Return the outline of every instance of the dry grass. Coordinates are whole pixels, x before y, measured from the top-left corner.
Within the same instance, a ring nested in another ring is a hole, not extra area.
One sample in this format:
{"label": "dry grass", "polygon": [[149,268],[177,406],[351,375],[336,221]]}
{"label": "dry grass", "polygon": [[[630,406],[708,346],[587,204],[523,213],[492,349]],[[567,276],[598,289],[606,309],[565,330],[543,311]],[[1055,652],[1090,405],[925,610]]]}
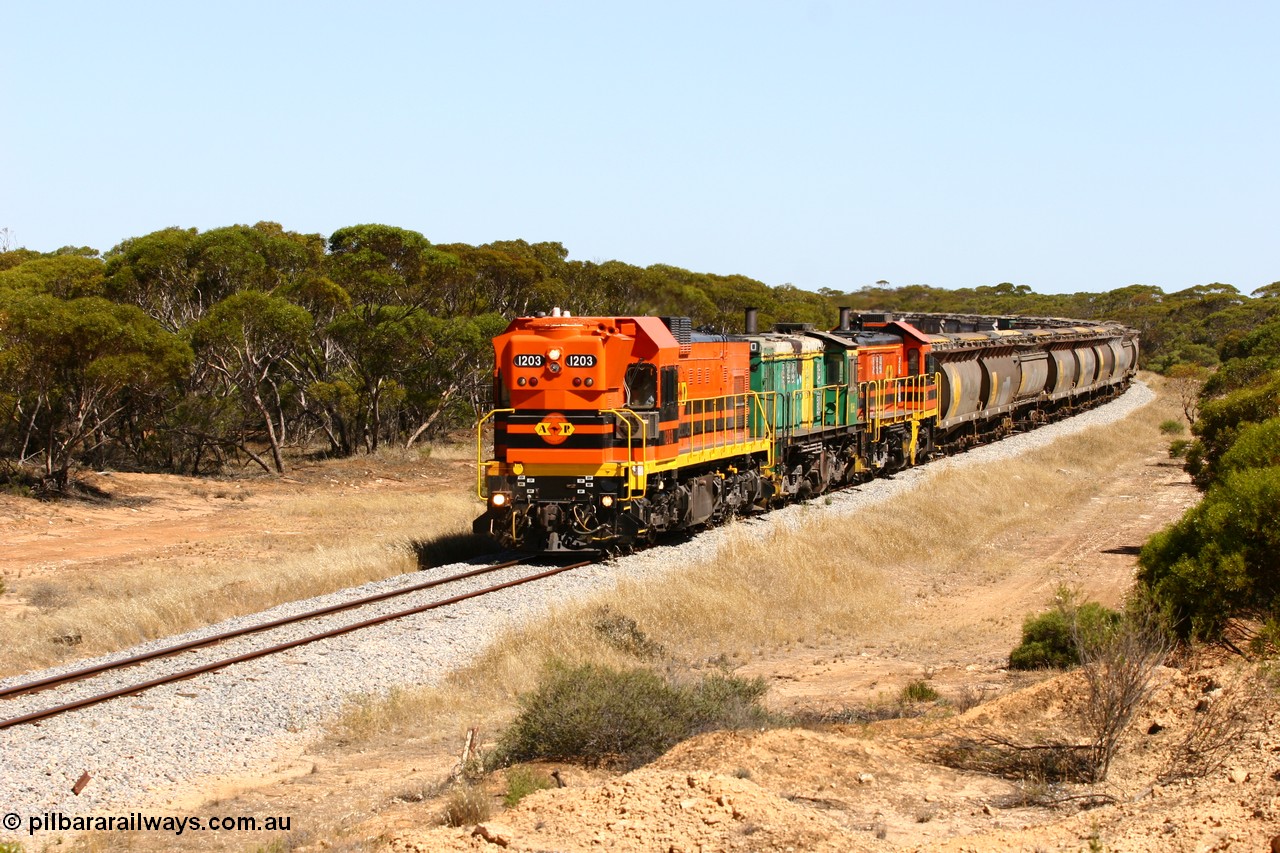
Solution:
{"label": "dry grass", "polygon": [[[166,572],[149,563],[103,573],[84,572],[14,584],[14,591],[40,610],[8,621],[5,644],[0,649],[0,674],[11,674],[63,662],[71,657],[109,653],[145,640],[176,634],[223,619],[418,569],[414,540],[468,531],[477,508],[466,489],[424,494],[355,494],[284,499],[273,507],[272,531],[245,535],[227,549],[229,553],[172,560]],[[330,520],[321,533],[304,538],[284,535],[299,518]]]}
{"label": "dry grass", "polygon": [[[836,515],[815,504],[800,528],[761,535],[744,523],[714,560],[649,582],[623,581],[613,590],[560,607],[538,623],[503,634],[473,665],[452,675],[445,686],[396,695],[389,709],[372,716],[362,703],[340,719],[333,730],[341,740],[363,740],[382,732],[409,733],[447,740],[470,724],[492,724],[510,714],[514,695],[531,689],[548,661],[627,665],[645,657],[630,655],[600,629],[602,611],[633,620],[638,631],[668,652],[668,665],[681,668],[750,657],[754,651],[835,636],[875,636],[907,646],[952,642],[959,633],[988,631],[986,624],[921,625],[909,618],[908,605],[918,598],[945,593],[956,577],[980,586],[998,584],[1014,567],[999,545],[1008,538],[1044,536],[1053,533],[1062,507],[1087,502],[1099,482],[1121,465],[1163,447],[1158,424],[1169,417],[1170,403],[1162,398],[1118,424],[1077,434],[1017,458],[993,464],[939,467],[922,487],[852,515]],[[422,731],[426,719],[434,722],[431,733]]]}

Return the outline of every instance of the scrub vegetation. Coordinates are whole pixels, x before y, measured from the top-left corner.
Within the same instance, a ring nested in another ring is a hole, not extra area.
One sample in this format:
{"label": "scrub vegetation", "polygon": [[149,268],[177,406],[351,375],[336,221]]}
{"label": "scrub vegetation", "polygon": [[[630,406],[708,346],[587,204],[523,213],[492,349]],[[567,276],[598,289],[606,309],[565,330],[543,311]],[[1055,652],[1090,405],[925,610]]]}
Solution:
{"label": "scrub vegetation", "polygon": [[1185,409],[1196,413],[1191,430],[1195,440],[1178,449],[1204,498],[1173,526],[1153,537],[1141,551],[1139,580],[1151,598],[1166,611],[1178,636],[1223,643],[1261,655],[1280,652],[1280,529],[1275,520],[1280,517],[1280,318],[1273,318],[1254,327],[1234,330],[1221,344],[1218,354],[1220,365]]}

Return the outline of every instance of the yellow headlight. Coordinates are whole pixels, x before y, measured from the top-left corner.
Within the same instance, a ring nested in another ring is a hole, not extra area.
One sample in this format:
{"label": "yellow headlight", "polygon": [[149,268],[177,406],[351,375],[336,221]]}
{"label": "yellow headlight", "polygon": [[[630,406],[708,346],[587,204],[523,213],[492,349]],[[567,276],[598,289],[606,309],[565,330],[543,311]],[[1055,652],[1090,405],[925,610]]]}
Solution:
{"label": "yellow headlight", "polygon": [[606,508],[608,508],[612,506],[614,502],[613,496],[606,494],[601,497],[601,505]]}
{"label": "yellow headlight", "polygon": [[492,504],[497,507],[505,505],[507,498],[507,496],[501,492],[492,494],[490,499]]}
{"label": "yellow headlight", "polygon": [[551,348],[547,353],[548,359],[553,362],[557,361],[561,358],[562,352],[559,348]]}

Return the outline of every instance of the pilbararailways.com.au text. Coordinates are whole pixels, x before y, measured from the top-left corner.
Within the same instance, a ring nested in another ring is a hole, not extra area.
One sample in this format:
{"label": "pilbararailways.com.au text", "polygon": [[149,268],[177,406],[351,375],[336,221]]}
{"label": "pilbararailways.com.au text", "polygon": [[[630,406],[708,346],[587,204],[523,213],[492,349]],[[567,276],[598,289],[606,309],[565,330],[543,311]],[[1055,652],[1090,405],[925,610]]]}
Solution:
{"label": "pilbararailways.com.au text", "polygon": [[[25,823],[28,836],[43,831],[161,831],[180,836],[185,832],[216,831],[246,832],[263,831],[291,831],[291,816],[269,816],[261,818],[243,815],[207,816],[161,816],[132,812],[123,815],[69,816],[56,811],[26,817]],[[16,831],[22,823],[21,817],[9,812],[3,819],[4,829]]]}

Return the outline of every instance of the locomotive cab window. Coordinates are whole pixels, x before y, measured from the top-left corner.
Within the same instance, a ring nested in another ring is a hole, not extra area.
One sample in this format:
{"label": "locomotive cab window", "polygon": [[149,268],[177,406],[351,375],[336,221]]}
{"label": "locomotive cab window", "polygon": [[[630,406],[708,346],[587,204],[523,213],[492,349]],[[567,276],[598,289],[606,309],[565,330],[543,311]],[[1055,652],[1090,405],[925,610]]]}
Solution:
{"label": "locomotive cab window", "polygon": [[829,385],[843,384],[845,380],[845,356],[841,353],[835,353],[825,355],[825,366],[826,372],[825,383]]}
{"label": "locomotive cab window", "polygon": [[678,366],[669,366],[661,368],[661,420],[665,421],[678,419],[679,414],[678,408],[679,388]]}
{"label": "locomotive cab window", "polygon": [[919,374],[919,350],[915,349],[910,349],[907,353],[907,374],[913,376]]}
{"label": "locomotive cab window", "polygon": [[657,404],[657,394],[658,386],[656,365],[643,363],[635,363],[628,366],[624,379],[624,384],[626,393],[627,407],[634,409],[653,409]]}

